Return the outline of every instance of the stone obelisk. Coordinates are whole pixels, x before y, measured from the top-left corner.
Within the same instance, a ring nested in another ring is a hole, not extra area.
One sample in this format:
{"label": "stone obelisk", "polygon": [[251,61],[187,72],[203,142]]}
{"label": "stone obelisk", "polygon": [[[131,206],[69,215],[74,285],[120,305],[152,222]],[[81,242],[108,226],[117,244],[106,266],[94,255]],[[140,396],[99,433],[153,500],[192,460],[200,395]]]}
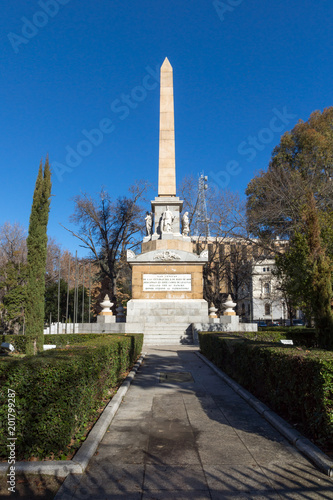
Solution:
{"label": "stone obelisk", "polygon": [[173,75],[173,69],[167,57],[162,64],[160,75],[160,113],[159,158],[158,196],[176,196],[175,151],[174,115]]}
{"label": "stone obelisk", "polygon": [[147,234],[142,241],[141,254],[137,255],[131,251],[127,251],[127,260],[132,268],[132,298],[127,304],[127,322],[132,324],[132,329],[143,331],[146,343],[174,343],[191,341],[191,323],[208,322],[208,304],[203,298],[203,267],[208,259],[208,252],[204,251],[198,256],[193,250],[193,246],[186,227],[187,213],[182,218],[183,226],[181,231],[181,214],[183,203],[176,195],[175,148],[173,87],[173,71],[170,63],[166,57],[161,68],[160,91],[160,127],[159,150],[158,195],[151,203],[151,212],[146,215],[146,228]]}
{"label": "stone obelisk", "polygon": [[[177,248],[181,248],[190,252],[192,248],[190,239],[181,235],[180,226],[180,214],[182,210],[183,202],[176,195],[175,141],[174,116],[173,70],[169,61],[166,57],[160,69],[160,106],[159,129],[159,158],[158,181],[158,195],[151,203],[154,222],[154,232],[143,239],[142,250],[144,252],[160,248],[170,249],[176,247],[170,240],[178,240]],[[170,223],[166,232],[164,226],[165,213],[169,216]]]}

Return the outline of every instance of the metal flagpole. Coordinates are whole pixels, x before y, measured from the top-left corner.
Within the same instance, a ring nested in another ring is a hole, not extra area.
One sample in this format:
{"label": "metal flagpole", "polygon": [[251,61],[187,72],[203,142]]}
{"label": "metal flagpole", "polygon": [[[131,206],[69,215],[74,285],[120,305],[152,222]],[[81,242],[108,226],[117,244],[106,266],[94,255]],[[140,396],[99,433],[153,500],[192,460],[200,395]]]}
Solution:
{"label": "metal flagpole", "polygon": [[67,335],[67,324],[68,318],[69,300],[69,295],[70,277],[70,254],[69,256],[68,273],[67,291],[66,311],[66,317],[65,332]]}
{"label": "metal flagpole", "polygon": [[91,321],[91,261],[89,264],[89,324]]}
{"label": "metal flagpole", "polygon": [[83,263],[83,271],[82,288],[82,312],[81,323],[85,322],[84,321],[84,294],[85,276],[85,263]]}
{"label": "metal flagpole", "polygon": [[74,293],[74,301],[73,320],[73,333],[75,333],[75,329],[77,310],[77,266],[77,252],[76,250],[75,261],[75,274]]}
{"label": "metal flagpole", "polygon": [[76,295],[76,323],[80,322],[79,321],[79,290],[80,272],[80,264],[78,260],[77,269],[77,278]]}
{"label": "metal flagpole", "polygon": [[57,334],[59,334],[59,330],[60,314],[60,279],[61,275],[60,264],[60,254],[59,252],[58,269],[58,303],[57,320]]}

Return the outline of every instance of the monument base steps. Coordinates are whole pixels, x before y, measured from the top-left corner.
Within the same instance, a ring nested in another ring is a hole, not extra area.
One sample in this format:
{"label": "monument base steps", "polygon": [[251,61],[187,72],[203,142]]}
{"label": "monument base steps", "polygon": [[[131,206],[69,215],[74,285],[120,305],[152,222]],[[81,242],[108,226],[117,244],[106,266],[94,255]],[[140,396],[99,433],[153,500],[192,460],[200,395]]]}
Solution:
{"label": "monument base steps", "polygon": [[132,299],[127,304],[127,322],[132,323],[138,322],[142,324],[144,336],[144,345],[163,344],[192,344],[193,340],[191,324],[195,322],[203,323],[208,321],[208,303],[202,299],[185,299],[181,300],[167,299],[162,300],[146,299]]}
{"label": "monument base steps", "polygon": [[[112,334],[144,334],[144,345],[163,344],[192,344],[193,340],[191,324],[187,322],[171,323],[165,320],[164,322],[152,323],[137,322],[127,323],[111,323],[101,324],[97,323],[83,324],[76,324],[74,331],[77,334],[90,333],[101,334],[105,333]],[[45,329],[44,334],[50,333],[54,334],[58,333],[58,327],[56,324],[52,326],[51,333],[49,328]],[[64,334],[66,325],[64,324],[59,324],[59,334]],[[73,324],[67,324],[67,333],[73,333]]]}
{"label": "monument base steps", "polygon": [[165,344],[193,344],[193,338],[191,325],[187,323],[169,323],[154,325],[146,323],[144,327],[144,345]]}

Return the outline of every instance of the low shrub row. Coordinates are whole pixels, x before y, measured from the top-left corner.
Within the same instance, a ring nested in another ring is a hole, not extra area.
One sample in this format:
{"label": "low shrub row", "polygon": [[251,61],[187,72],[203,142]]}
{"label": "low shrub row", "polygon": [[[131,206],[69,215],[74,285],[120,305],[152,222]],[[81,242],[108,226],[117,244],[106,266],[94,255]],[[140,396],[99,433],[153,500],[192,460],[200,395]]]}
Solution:
{"label": "low shrub row", "polygon": [[303,346],[308,348],[319,347],[318,340],[315,329],[302,327],[267,327],[265,328],[260,328],[258,332],[241,333],[241,335],[249,339],[254,340],[266,340],[274,342],[278,342],[282,339],[289,339],[293,340],[294,345],[299,346]]}
{"label": "low shrub row", "polygon": [[250,340],[240,336],[203,332],[199,336],[201,352],[217,366],[284,418],[297,427],[304,434],[318,444],[330,447],[333,445],[333,352],[321,350],[314,350],[310,351],[296,346],[284,346],[265,340]]}
{"label": "low shrub row", "polygon": [[[69,451],[69,445],[78,446],[84,435],[87,427],[92,420],[97,418],[97,410],[105,399],[111,395],[124,378],[125,374],[136,361],[141,351],[143,339],[143,335],[97,335],[93,338],[87,334],[84,342],[65,348],[47,351],[36,356],[27,356],[23,358],[6,357],[0,358],[0,420],[2,424],[0,428],[0,456],[5,459],[8,457],[8,392],[15,391],[15,415],[16,459],[27,459],[32,456],[42,458],[52,456],[63,459]],[[68,339],[63,339],[64,345],[68,345]],[[82,341],[84,336],[74,335]],[[54,335],[59,338],[63,335]]]}
{"label": "low shrub row", "polygon": [[258,339],[266,338],[270,338],[275,341],[278,341],[282,339],[289,339],[293,340],[294,344],[300,346],[304,346],[310,348],[315,347],[319,347],[318,337],[314,328],[300,327],[266,327],[262,328],[259,328],[259,332]]}
{"label": "low shrub row", "polygon": [[[119,334],[44,334],[44,344],[52,344],[58,347],[63,347],[67,345],[77,344],[81,343],[85,343],[89,340],[97,339],[102,336],[109,335],[115,335],[119,337]],[[5,342],[10,343],[14,346],[16,351],[24,354],[26,349],[26,341],[27,337],[24,335],[1,335],[2,339],[1,342]]]}

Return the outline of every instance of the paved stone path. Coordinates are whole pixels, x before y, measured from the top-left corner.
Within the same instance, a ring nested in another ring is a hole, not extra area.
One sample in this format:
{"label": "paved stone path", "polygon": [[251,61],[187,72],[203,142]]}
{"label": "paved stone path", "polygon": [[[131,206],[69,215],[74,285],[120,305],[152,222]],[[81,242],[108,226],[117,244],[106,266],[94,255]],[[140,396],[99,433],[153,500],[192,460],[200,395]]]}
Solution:
{"label": "paved stone path", "polygon": [[[145,360],[89,466],[84,475],[67,477],[61,496],[56,500],[100,500],[108,499],[145,500],[188,499],[199,500],[214,499],[333,499],[333,480],[321,473],[209,368],[195,353],[196,348],[173,346],[148,347]],[[187,372],[183,382],[178,372]]]}

